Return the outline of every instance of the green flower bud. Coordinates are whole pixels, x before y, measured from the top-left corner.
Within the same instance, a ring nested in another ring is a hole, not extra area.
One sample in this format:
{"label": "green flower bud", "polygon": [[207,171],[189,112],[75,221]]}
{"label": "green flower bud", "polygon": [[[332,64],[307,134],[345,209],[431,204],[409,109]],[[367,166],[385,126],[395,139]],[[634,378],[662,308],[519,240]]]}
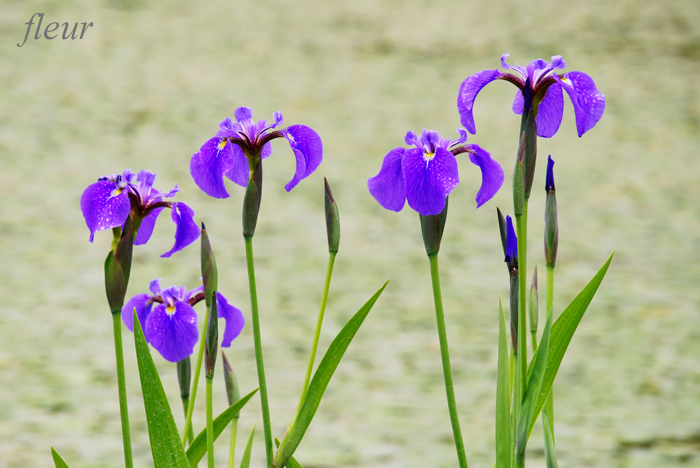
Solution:
{"label": "green flower bud", "polygon": [[335,200],[333,197],[330,187],[326,178],[324,176],[325,192],[325,209],[327,233],[329,253],[337,253],[339,249],[340,233],[340,224],[338,208]]}
{"label": "green flower bud", "polygon": [[215,259],[204,223],[202,223],[201,234],[201,269],[205,295],[205,302],[208,308],[209,307],[213,292],[218,289],[218,272]]}
{"label": "green flower bud", "polygon": [[205,342],[205,360],[206,378],[213,378],[218,346],[218,316],[217,309],[216,292],[212,292],[210,310],[207,326]]}
{"label": "green flower bud", "polygon": [[445,200],[445,206],[442,212],[437,215],[430,215],[426,216],[420,215],[420,219],[423,239],[426,250],[427,256],[436,255],[439,251],[447,216],[448,206],[448,202],[449,196]]}
{"label": "green flower bud", "polygon": [[[222,354],[225,384],[228,402],[230,406],[240,399],[240,392],[237,379],[235,374],[227,358],[222,350]],[[240,412],[235,414],[234,418],[238,419],[240,415]]]}
{"label": "green flower bud", "polygon": [[261,202],[262,192],[262,159],[258,159],[252,175],[249,179],[245,194],[242,213],[243,237],[253,237],[257,222]]}

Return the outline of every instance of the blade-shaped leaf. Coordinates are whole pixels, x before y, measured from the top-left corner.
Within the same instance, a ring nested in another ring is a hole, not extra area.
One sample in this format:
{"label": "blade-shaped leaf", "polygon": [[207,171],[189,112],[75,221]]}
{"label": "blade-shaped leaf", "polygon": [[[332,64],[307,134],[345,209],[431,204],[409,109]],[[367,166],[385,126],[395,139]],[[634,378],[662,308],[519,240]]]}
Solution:
{"label": "blade-shaped leaf", "polygon": [[152,454],[155,468],[189,468],[190,466],[183,446],[165,393],[150,352],[135,310],[134,311],[134,333],[137,358]]}
{"label": "blade-shaped leaf", "polygon": [[[241,398],[215,418],[213,422],[214,440],[221,434],[231,421],[240,411],[258,390],[257,388]],[[207,450],[206,427],[197,436],[189,446],[186,453],[190,466],[194,467],[203,458]]]}
{"label": "blade-shaped leaf", "polygon": [[548,360],[548,355],[551,331],[552,327],[552,314],[551,310],[547,317],[547,321],[544,329],[541,341],[533,357],[528,375],[527,384],[523,398],[520,415],[517,426],[515,447],[516,453],[516,460],[520,459],[524,459],[526,445],[530,434],[528,431],[532,420],[536,420],[535,409],[536,401],[539,394]]}
{"label": "blade-shaped leaf", "polygon": [[558,463],[556,457],[553,429],[552,431],[553,424],[548,416],[549,412],[546,408],[542,413],[542,418],[544,431],[545,445],[545,452],[546,468],[558,468]]}
{"label": "blade-shaped leaf", "polygon": [[554,323],[552,327],[549,347],[548,360],[543,380],[535,407],[534,416],[530,424],[529,433],[533,430],[534,424],[545,403],[567,348],[579,323],[602,281],[613,258],[614,251],[605,263],[593,278],[568,306]]}
{"label": "blade-shaped leaf", "polygon": [[[292,456],[287,462],[286,464],[286,468],[303,468],[297,460]],[[280,444],[279,438],[275,437],[275,443],[277,448],[279,448]]]}
{"label": "blade-shaped leaf", "polygon": [[51,451],[55,466],[55,468],[70,468],[67,464],[53,447],[51,447]]}
{"label": "blade-shaped leaf", "polygon": [[369,312],[389,282],[388,280],[348,322],[334,339],[317,369],[311,382],[304,402],[296,417],[283,439],[274,459],[273,468],[280,468],[286,465],[301,441],[313,418],[320,404],[323,395],[335,370],[353,338]]}
{"label": "blade-shaped leaf", "polygon": [[256,426],[255,428],[255,424],[248,439],[244,453],[240,464],[240,468],[249,468],[252,448],[255,432]]}
{"label": "blade-shaped leaf", "polygon": [[501,298],[499,294],[499,340],[498,365],[496,416],[496,468],[510,468],[511,433],[510,410],[510,354],[503,307]]}

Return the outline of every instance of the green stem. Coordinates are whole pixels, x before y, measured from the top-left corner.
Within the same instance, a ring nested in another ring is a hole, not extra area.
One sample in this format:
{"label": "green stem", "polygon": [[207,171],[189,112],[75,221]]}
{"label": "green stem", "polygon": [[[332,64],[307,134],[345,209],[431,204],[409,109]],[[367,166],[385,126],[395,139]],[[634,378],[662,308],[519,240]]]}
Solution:
{"label": "green stem", "polygon": [[183,432],[182,441],[184,447],[189,437],[192,433],[192,416],[197,393],[199,377],[203,359],[206,331],[209,318],[209,308],[207,307],[204,319],[204,325],[200,334],[197,362],[194,371],[194,376],[192,384],[192,388],[190,393],[189,404],[187,411],[185,423],[185,427]]}
{"label": "green stem", "polygon": [[212,393],[213,387],[213,378],[206,377],[206,418],[207,448],[208,468],[215,468],[214,455],[214,449],[213,414]]}
{"label": "green stem", "polygon": [[267,388],[266,383],[261,340],[256,284],[253,253],[252,238],[244,236],[245,241],[246,255],[251,303],[251,309],[256,360],[261,402],[266,453],[267,465],[268,467],[272,466],[273,460],[273,450]]}
{"label": "green stem", "polygon": [[[547,288],[546,307],[547,313],[553,313],[553,290],[554,270],[554,266],[547,266]],[[545,404],[544,408],[549,424],[552,440],[554,442],[554,434],[553,391],[553,385]],[[552,321],[555,318],[553,314]]]}
{"label": "green stem", "polygon": [[117,366],[118,386],[120,411],[125,462],[126,468],[133,468],[133,459],[131,443],[127,398],[126,392],[124,364],[122,340],[121,327],[121,317],[119,313],[112,314],[116,360]]}
{"label": "green stem", "polygon": [[467,461],[454,392],[454,388],[450,361],[441,292],[437,254],[429,255],[430,267],[433,291],[437,323],[441,354],[446,393],[449,411],[458,459],[460,468],[467,468]]}
{"label": "green stem", "polygon": [[229,468],[233,468],[234,466],[235,453],[235,449],[237,429],[238,418],[234,418],[232,422],[232,430],[230,442],[229,466]]}
{"label": "green stem", "polygon": [[328,296],[331,278],[335,259],[337,252],[330,252],[325,282],[315,333],[313,341],[305,378],[296,413],[298,414],[301,408],[306,396],[312,372],[316,354],[323,320]]}

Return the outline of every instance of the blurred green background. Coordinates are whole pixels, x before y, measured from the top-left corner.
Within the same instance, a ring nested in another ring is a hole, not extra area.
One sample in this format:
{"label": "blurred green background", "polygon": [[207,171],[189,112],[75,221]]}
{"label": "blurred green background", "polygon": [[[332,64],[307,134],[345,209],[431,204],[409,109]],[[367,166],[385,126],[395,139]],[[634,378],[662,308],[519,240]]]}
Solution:
{"label": "blurred green background", "polygon": [[[102,264],[112,236],[100,232],[92,245],[79,209],[82,189],[104,174],[146,168],[157,173],[157,189],[182,188],[176,199],[187,202],[207,225],[217,257],[221,291],[250,318],[240,218],[242,190],[230,183],[231,199],[217,201],[200,192],[187,172],[190,156],[216,132],[218,122],[242,104],[253,108],[258,119],[282,110],[286,124],[305,123],[318,131],[324,142],[324,161],[319,170],[288,194],[282,189],[294,172],[293,156],[285,142],[276,142],[266,166],[263,206],[255,242],[264,345],[274,430],[280,437],[294,414],[327,265],[321,180],[329,178],[341,210],[342,237],[320,349],[321,353],[350,315],[388,278],[392,280],[339,367],[312,426],[296,455],[304,466],[447,467],[456,464],[444,394],[428,269],[416,213],[408,208],[398,214],[383,210],[366,191],[366,179],[378,173],[383,155],[402,144],[406,130],[437,129],[444,137],[455,137],[457,88],[467,75],[498,66],[501,53],[510,52],[512,64],[563,54],[569,69],[589,73],[608,100],[604,117],[594,129],[579,140],[569,99],[561,128],[555,138],[539,141],[540,164],[530,205],[530,268],[542,263],[544,159],[550,153],[556,161],[560,238],[555,307],[560,312],[616,248],[615,259],[564,360],[556,385],[557,448],[561,467],[700,467],[700,212],[700,95],[697,84],[700,50],[700,4],[694,0],[660,1],[374,1],[335,2],[277,0],[264,2],[108,1],[2,1],[0,20],[0,404],[0,467],[50,466],[49,446],[53,444],[73,467],[123,467],[111,323],[104,295]],[[498,295],[507,293],[508,281],[496,225],[495,206],[513,212],[508,189],[475,211],[479,171],[462,157],[461,185],[453,192],[440,262],[457,397],[470,465],[491,468],[494,458],[494,413]],[[489,150],[511,177],[520,119],[509,110],[516,90],[504,81],[485,87],[474,106],[478,133],[469,140]],[[165,260],[157,257],[171,247],[174,227],[165,213],[148,245],[136,248],[129,295],[145,291],[152,277],[194,288],[200,276],[197,245]],[[136,466],[151,464],[131,333],[124,333]],[[19,49],[30,16],[41,11],[47,22],[94,22],[82,40],[29,40]],[[249,324],[228,353],[245,393],[257,386]],[[156,356],[179,425],[182,421],[174,366]],[[541,430],[535,429],[527,466],[544,466]],[[260,419],[257,396],[241,415],[240,434]],[[261,429],[252,455],[254,467],[264,463]],[[215,389],[215,412],[225,409],[223,382]],[[226,459],[226,442],[216,445],[219,463]],[[196,413],[195,430],[203,426],[203,404]]]}

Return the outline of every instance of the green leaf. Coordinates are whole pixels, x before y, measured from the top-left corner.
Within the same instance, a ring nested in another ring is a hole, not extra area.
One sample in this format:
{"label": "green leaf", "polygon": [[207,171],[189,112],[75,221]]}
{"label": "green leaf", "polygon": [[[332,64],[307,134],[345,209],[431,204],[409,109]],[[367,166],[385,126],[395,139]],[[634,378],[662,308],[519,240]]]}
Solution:
{"label": "green leaf", "polygon": [[254,425],[247,442],[245,450],[240,464],[240,468],[249,468],[252,448],[255,432],[256,426]]}
{"label": "green leaf", "polygon": [[375,303],[389,282],[388,280],[348,322],[334,339],[317,369],[309,386],[305,400],[296,417],[287,431],[276,454],[272,467],[280,468],[286,465],[301,441],[313,418],[320,404],[323,395],[340,361],[359,328]]}
{"label": "green leaf", "polygon": [[[213,422],[214,440],[221,434],[231,421],[259,389],[255,389],[232,405],[215,418]],[[189,446],[186,453],[190,466],[194,467],[203,457],[206,453],[207,449],[207,444],[206,427],[197,436]]]}
{"label": "green leaf", "polygon": [[[297,460],[292,456],[287,462],[286,467],[287,468],[303,468]],[[275,438],[275,443],[277,448],[279,448],[280,444],[280,440],[276,437]]]}
{"label": "green leaf", "polygon": [[497,393],[496,410],[496,464],[497,468],[510,468],[511,454],[510,456],[511,446],[510,397],[510,354],[504,312],[501,298],[499,294],[499,340],[498,363]]}
{"label": "green leaf", "polygon": [[602,281],[613,258],[614,251],[605,263],[593,278],[557,319],[552,326],[547,365],[535,407],[534,416],[530,424],[529,433],[532,432],[535,422],[547,399],[567,348],[579,323]]}
{"label": "green leaf", "polygon": [[168,401],[137,316],[134,310],[134,330],[135,344],[144,403],[153,460],[155,468],[189,468],[189,463],[176,426]]}
{"label": "green leaf", "polygon": [[105,288],[109,306],[112,314],[120,313],[124,303],[124,298],[126,290],[126,285],[122,269],[119,263],[115,258],[113,251],[110,251],[106,258],[104,267],[105,273]]}
{"label": "green leaf", "polygon": [[549,345],[552,326],[552,314],[550,310],[547,319],[541,341],[533,357],[528,375],[527,384],[523,397],[519,419],[517,424],[515,450],[516,450],[516,460],[520,459],[524,459],[525,450],[530,433],[528,431],[530,426],[537,417],[535,413],[535,406],[543,380],[548,359]]}
{"label": "green leaf", "polygon": [[52,456],[55,464],[55,468],[70,468],[54,448],[52,445],[51,450]]}
{"label": "green leaf", "polygon": [[545,443],[545,452],[546,468],[558,468],[558,463],[556,457],[553,429],[552,430],[553,425],[548,415],[550,415],[546,407],[542,413]]}

